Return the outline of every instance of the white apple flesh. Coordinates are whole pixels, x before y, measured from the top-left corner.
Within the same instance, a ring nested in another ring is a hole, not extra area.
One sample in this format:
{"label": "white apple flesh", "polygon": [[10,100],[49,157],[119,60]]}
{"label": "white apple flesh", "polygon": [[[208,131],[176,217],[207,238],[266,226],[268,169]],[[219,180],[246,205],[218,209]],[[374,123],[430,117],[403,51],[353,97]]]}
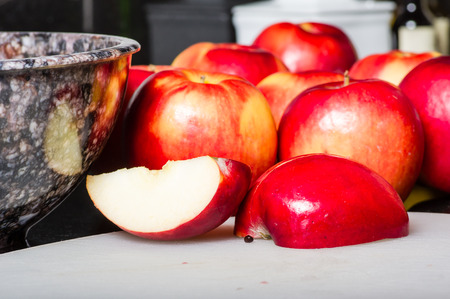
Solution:
{"label": "white apple flesh", "polygon": [[228,159],[204,156],[187,160],[169,161],[159,170],[150,170],[144,167],[136,167],[87,177],[86,186],[91,199],[100,212],[112,222],[124,230],[144,238],[162,240],[176,240],[189,238],[203,234],[219,226],[235,213],[249,188],[251,177],[251,172],[248,166],[240,162]]}

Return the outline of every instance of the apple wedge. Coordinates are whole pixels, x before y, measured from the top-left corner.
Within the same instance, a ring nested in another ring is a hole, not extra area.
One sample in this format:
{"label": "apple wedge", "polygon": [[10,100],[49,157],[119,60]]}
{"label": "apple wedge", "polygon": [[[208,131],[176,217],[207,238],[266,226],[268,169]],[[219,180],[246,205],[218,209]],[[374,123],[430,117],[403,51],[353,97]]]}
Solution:
{"label": "apple wedge", "polygon": [[402,201],[395,189],[382,177],[363,165],[342,157],[323,154],[312,154],[295,157],[277,164],[263,174],[252,187],[240,207],[235,219],[235,235],[239,237],[272,239],[277,246],[293,248],[323,248],[359,244],[387,238],[396,238],[408,235],[409,227],[409,218]]}
{"label": "apple wedge", "polygon": [[144,167],[135,167],[98,175],[87,175],[86,186],[89,194],[94,204],[105,217],[125,231],[144,238],[159,240],[177,240],[189,238],[203,234],[219,226],[235,213],[248,190],[252,177],[250,168],[245,163],[223,158],[214,158],[206,156],[185,160],[169,161],[159,170],[150,170]]}

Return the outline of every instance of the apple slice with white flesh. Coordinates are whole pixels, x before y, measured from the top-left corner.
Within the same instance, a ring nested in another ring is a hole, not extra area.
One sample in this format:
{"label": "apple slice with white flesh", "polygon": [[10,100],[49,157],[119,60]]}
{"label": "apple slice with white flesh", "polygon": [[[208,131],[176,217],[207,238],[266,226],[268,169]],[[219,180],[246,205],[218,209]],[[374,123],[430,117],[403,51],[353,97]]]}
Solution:
{"label": "apple slice with white flesh", "polygon": [[235,213],[249,188],[252,176],[250,168],[245,163],[223,158],[214,158],[206,156],[185,160],[169,161],[159,170],[150,170],[144,167],[137,167],[119,170],[104,174],[87,176],[86,185],[89,194],[94,204],[101,213],[112,222],[125,231],[144,238],[158,240],[179,240],[194,237],[205,233],[219,226]]}

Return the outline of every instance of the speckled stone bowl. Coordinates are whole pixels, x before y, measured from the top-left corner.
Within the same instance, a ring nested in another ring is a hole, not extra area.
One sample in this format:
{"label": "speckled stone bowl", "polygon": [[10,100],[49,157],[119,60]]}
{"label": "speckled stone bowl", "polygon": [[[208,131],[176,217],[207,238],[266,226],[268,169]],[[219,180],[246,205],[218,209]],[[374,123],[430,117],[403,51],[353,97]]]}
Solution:
{"label": "speckled stone bowl", "polygon": [[23,238],[28,227],[44,216],[63,200],[76,186],[86,173],[88,168],[100,153],[113,127],[124,93],[132,54],[140,50],[140,46],[136,41],[121,37],[104,35],[69,33],[29,32],[0,32],[0,249],[8,248]]}

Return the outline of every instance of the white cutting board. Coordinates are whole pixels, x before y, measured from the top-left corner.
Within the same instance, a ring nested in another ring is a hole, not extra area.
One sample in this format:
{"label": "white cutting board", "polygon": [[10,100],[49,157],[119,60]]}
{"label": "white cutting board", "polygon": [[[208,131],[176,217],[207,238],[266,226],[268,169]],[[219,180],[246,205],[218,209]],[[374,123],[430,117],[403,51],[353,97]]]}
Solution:
{"label": "white cutting board", "polygon": [[0,298],[7,298],[320,298],[450,298],[450,214],[410,213],[410,235],[404,238],[385,240],[365,244],[328,249],[290,249],[278,247],[270,240],[256,240],[249,244],[232,235],[233,221],[229,221],[211,233],[192,240],[179,242],[158,242],[141,239],[123,232],[110,233],[25,249],[0,255]]}

